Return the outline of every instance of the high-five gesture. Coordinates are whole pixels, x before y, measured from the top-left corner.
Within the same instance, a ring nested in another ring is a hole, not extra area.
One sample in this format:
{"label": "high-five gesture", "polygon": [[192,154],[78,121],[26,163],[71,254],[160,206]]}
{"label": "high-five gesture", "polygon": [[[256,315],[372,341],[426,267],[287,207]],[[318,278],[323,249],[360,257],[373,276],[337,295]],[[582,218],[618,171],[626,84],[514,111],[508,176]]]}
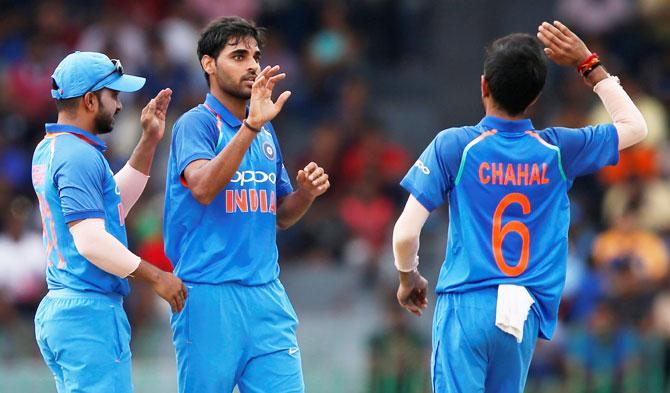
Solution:
{"label": "high-five gesture", "polygon": [[285,91],[277,98],[276,102],[272,102],[272,94],[275,84],[286,77],[285,73],[277,73],[281,66],[275,65],[274,67],[266,66],[256,78],[252,87],[247,123],[256,128],[261,128],[267,122],[272,120],[281,110],[292,93],[289,91]]}
{"label": "high-five gesture", "polygon": [[154,141],[160,141],[164,135],[167,110],[171,100],[172,90],[167,88],[160,91],[143,109],[141,113],[141,125],[145,136]]}

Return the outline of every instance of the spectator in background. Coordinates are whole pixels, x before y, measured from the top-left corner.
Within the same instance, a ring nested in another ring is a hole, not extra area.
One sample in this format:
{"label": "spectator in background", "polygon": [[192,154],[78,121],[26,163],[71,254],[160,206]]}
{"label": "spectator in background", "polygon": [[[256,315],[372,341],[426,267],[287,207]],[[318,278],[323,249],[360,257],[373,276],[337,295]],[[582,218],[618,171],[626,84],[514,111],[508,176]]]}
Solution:
{"label": "spectator in background", "polygon": [[615,222],[613,227],[599,234],[594,241],[593,250],[593,256],[596,266],[602,269],[608,269],[609,265],[616,263],[624,258],[630,261],[632,270],[635,274],[637,281],[653,284],[658,284],[667,277],[668,269],[668,254],[663,240],[656,234],[640,227],[638,223],[639,205],[639,198],[630,201],[623,213]]}
{"label": "spectator in background", "polygon": [[406,148],[389,140],[385,131],[377,120],[368,118],[363,121],[354,141],[343,154],[339,171],[343,174],[341,186],[349,190],[358,187],[369,181],[378,183],[379,191],[384,193],[393,202],[394,206],[400,206],[404,197],[404,193],[398,185],[406,170],[410,165],[410,157]]}
{"label": "spectator in background", "polygon": [[574,26],[575,31],[582,32],[586,37],[597,36],[613,31],[617,27],[632,19],[634,15],[632,2],[628,0],[559,0],[557,3],[557,12],[560,18],[564,19],[568,23]]}
{"label": "spectator in background", "polygon": [[0,289],[8,301],[12,303],[26,318],[31,319],[42,297],[46,291],[45,280],[46,259],[42,247],[42,235],[29,226],[31,216],[34,212],[33,205],[29,199],[19,195],[10,202],[9,209],[4,211],[4,230],[0,235]]}
{"label": "spectator in background", "polygon": [[[641,143],[621,153],[619,162],[616,166],[605,168],[598,174],[605,184],[610,185],[623,181],[632,176],[647,180],[656,177],[659,171],[656,152],[662,141],[667,139],[668,117],[667,112],[662,103],[656,98],[646,93],[637,80],[630,76],[624,75],[622,79],[631,98],[647,121],[649,132],[648,138]],[[608,114],[601,106],[596,105],[588,116],[588,123],[593,124],[608,120]]]}
{"label": "spectator in background", "polygon": [[146,35],[139,25],[132,20],[132,15],[126,14],[112,3],[106,3],[99,15],[100,19],[95,23],[89,25],[82,31],[78,42],[76,46],[77,50],[109,53],[115,57],[122,58],[126,67],[130,69],[141,69],[150,58],[147,54],[148,48]]}
{"label": "spectator in background", "polygon": [[323,106],[327,106],[333,103],[347,74],[356,64],[358,48],[355,36],[347,20],[346,7],[340,2],[328,2],[321,11],[321,29],[312,35],[307,45],[306,59],[307,63],[307,71],[313,90],[313,98]]}
{"label": "spectator in background", "polygon": [[44,122],[52,106],[51,98],[45,92],[50,90],[50,73],[55,67],[57,61],[50,49],[50,42],[43,37],[38,35],[27,40],[26,53],[25,57],[15,62],[9,69],[6,76],[6,85],[9,97],[22,97],[22,99],[9,101],[12,111],[32,121],[38,122]]}
{"label": "spectator in background", "polygon": [[601,300],[596,307],[586,326],[575,328],[569,336],[567,344],[568,391],[572,393],[611,392],[615,391],[630,392],[639,392],[631,388],[638,382],[635,378],[639,360],[639,339],[634,331],[619,324],[616,315],[616,304],[606,300]]}

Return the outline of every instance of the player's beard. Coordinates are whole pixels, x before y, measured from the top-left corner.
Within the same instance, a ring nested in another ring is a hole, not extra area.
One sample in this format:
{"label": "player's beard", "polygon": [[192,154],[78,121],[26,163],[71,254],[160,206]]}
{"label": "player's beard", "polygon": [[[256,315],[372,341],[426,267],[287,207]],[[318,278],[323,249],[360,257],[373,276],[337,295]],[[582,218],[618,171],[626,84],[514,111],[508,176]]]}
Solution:
{"label": "player's beard", "polygon": [[251,96],[251,89],[244,87],[243,83],[246,79],[253,75],[246,74],[239,80],[237,82],[233,81],[230,77],[221,73],[217,72],[216,77],[217,83],[222,91],[227,94],[235,98],[243,100],[249,100]]}
{"label": "player's beard", "polygon": [[96,114],[94,120],[94,126],[97,134],[105,134],[111,132],[113,129],[114,124],[114,120],[113,115],[103,111],[101,107]]}

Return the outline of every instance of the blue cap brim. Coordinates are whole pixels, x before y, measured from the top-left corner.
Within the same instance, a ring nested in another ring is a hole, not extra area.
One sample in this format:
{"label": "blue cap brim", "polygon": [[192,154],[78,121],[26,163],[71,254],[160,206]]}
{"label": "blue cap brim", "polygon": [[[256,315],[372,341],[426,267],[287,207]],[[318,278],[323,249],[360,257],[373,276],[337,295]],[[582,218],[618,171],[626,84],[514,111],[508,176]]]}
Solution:
{"label": "blue cap brim", "polygon": [[124,74],[119,78],[103,87],[106,88],[122,92],[133,92],[137,91],[143,87],[146,81],[146,78],[130,75]]}

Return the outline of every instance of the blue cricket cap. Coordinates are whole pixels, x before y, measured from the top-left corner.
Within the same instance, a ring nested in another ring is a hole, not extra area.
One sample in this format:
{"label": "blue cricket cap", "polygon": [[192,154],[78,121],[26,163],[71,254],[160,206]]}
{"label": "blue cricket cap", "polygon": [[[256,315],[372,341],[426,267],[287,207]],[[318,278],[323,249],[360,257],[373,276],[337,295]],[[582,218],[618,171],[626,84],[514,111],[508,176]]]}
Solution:
{"label": "blue cricket cap", "polygon": [[124,74],[120,61],[109,59],[105,54],[94,52],[81,52],[77,51],[66,56],[56,68],[52,76],[52,88],[51,93],[52,97],[58,100],[83,96],[86,92],[93,92],[104,88],[124,92],[135,92],[145,84],[146,78]]}

